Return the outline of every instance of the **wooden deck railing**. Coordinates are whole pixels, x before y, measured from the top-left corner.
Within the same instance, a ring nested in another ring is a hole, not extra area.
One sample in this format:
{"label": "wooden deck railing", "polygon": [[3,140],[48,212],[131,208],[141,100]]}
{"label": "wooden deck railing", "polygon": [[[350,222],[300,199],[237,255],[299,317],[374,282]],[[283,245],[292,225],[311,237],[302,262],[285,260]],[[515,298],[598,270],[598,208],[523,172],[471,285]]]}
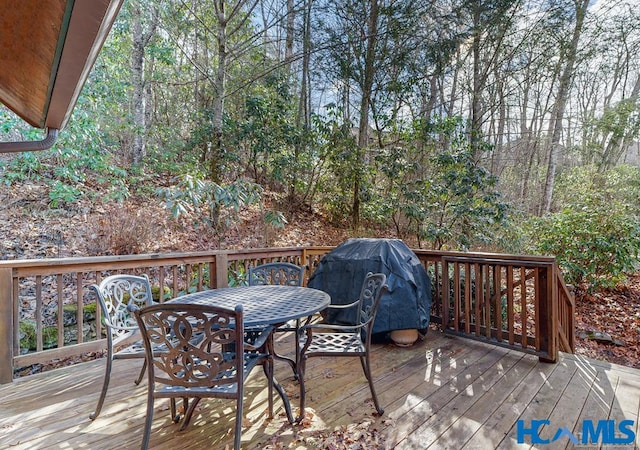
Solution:
{"label": "wooden deck railing", "polygon": [[431,321],[440,323],[445,332],[451,333],[517,349],[537,355],[543,360],[556,362],[558,351],[574,352],[574,296],[566,287],[555,258],[482,253],[439,252],[415,250],[431,278],[434,299],[431,314]]}
{"label": "wooden deck railing", "polygon": [[[307,266],[306,276],[311,274],[321,259],[333,247],[305,247],[301,248],[278,248],[166,254],[8,261],[0,261],[0,350],[0,383],[12,382],[16,368],[101,350],[106,347],[99,310],[88,288],[108,275],[116,273],[144,273],[149,277],[159,300],[194,291],[244,284],[248,266],[273,261],[286,261]],[[415,250],[432,280],[432,322],[440,323],[445,331],[510,347],[538,355],[543,360],[556,361],[558,350],[573,352],[573,296],[566,288],[554,259],[548,258],[472,253],[440,252]]]}

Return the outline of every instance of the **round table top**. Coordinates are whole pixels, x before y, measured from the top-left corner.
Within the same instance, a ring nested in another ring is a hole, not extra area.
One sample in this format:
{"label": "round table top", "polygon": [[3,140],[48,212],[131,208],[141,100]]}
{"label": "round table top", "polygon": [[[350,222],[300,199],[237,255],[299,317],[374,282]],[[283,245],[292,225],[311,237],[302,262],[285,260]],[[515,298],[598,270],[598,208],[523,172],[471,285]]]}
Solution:
{"label": "round table top", "polygon": [[312,288],[274,285],[262,285],[258,286],[246,286],[215,289],[189,294],[172,299],[169,303],[183,303],[224,307],[233,309],[240,303],[243,308],[245,326],[253,326],[265,324],[278,324],[309,316],[326,308],[330,303],[331,299],[328,293]]}

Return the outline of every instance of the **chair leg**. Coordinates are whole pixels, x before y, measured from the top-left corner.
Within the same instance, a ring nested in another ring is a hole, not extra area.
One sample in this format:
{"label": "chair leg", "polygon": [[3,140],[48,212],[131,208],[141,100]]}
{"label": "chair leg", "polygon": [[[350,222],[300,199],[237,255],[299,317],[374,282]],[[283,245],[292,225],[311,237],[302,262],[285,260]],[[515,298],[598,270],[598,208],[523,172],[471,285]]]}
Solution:
{"label": "chair leg", "polygon": [[108,354],[106,360],[105,376],[104,377],[103,384],[101,392],[95,411],[89,416],[92,421],[97,418],[101,411],[106,395],[109,386],[110,378],[113,362],[113,356],[111,351],[108,351]]}
{"label": "chair leg", "polygon": [[[189,408],[189,398],[185,397],[182,400],[182,406],[183,418],[185,414],[186,416],[186,412]],[[176,422],[177,424],[182,418],[178,412],[176,419],[177,419]]]}
{"label": "chair leg", "polygon": [[193,401],[186,411],[184,419],[182,424],[180,428],[180,431],[182,431],[186,429],[186,428],[189,424],[193,414],[197,406],[201,399],[201,397],[195,397]]}
{"label": "chair leg", "polygon": [[137,379],[134,381],[135,385],[139,385],[146,371],[147,366],[147,362],[145,357],[143,364],[143,365]]}
{"label": "chair leg", "polygon": [[305,388],[304,377],[306,366],[306,359],[301,354],[300,358],[300,362],[298,365],[298,380],[300,388],[300,408],[299,406],[300,411],[299,416],[295,419],[296,423],[300,423],[304,419],[305,413]]}
{"label": "chair leg", "polygon": [[263,366],[263,370],[268,381],[268,403],[269,419],[273,418],[273,391],[274,381],[273,360],[271,357],[267,357],[262,365]]}
{"label": "chair leg", "polygon": [[[170,412],[173,423],[179,423],[182,418],[181,414],[177,411],[177,407],[176,398],[171,397],[170,400]],[[182,400],[182,410],[185,414],[188,409],[188,397],[184,397]]]}
{"label": "chair leg", "polygon": [[373,380],[370,369],[370,361],[368,352],[366,356],[360,356],[361,365],[362,365],[365,376],[367,378],[372,396],[373,401],[378,414],[383,415],[385,410],[380,406],[376,392],[374,387]]}
{"label": "chair leg", "polygon": [[143,435],[143,439],[141,447],[142,450],[147,450],[149,446],[151,428],[152,428],[154,405],[153,387],[150,387],[148,391],[147,397],[147,410],[146,415]]}
{"label": "chair leg", "polygon": [[170,398],[170,414],[173,422],[176,423],[178,422],[175,419],[177,415],[176,410],[177,410],[176,405],[176,401],[174,397]]}
{"label": "chair leg", "polygon": [[238,392],[237,404],[236,408],[236,419],[234,439],[234,450],[240,450],[241,446],[241,436],[243,417],[243,390],[244,389],[240,388],[240,392]]}

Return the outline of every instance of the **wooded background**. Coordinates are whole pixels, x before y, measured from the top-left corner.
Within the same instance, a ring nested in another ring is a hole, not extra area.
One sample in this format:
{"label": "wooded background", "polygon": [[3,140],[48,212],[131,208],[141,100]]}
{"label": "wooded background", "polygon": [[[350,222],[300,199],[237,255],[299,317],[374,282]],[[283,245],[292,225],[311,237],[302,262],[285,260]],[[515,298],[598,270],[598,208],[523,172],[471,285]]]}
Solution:
{"label": "wooded background", "polygon": [[[141,192],[165,202],[175,216],[188,215],[196,222],[222,231],[240,207],[255,202],[263,204],[268,191],[273,201],[264,210],[265,223],[278,227],[297,209],[323,210],[333,221],[356,229],[369,226],[392,228],[399,238],[414,237],[422,247],[462,249],[478,248],[563,254],[568,244],[574,257],[599,245],[606,261],[579,263],[608,265],[628,243],[622,270],[632,269],[639,246],[638,230],[640,103],[640,11],[635,1],[531,0],[127,0],[80,98],[74,115],[54,150],[41,154],[26,154],[2,160],[5,184],[31,177],[48,180],[52,206],[67,204],[88,193],[90,186],[101,185],[105,199],[121,200]],[[4,109],[0,113],[0,132],[4,140],[34,138],[37,134]],[[587,241],[576,247],[578,236]]]}

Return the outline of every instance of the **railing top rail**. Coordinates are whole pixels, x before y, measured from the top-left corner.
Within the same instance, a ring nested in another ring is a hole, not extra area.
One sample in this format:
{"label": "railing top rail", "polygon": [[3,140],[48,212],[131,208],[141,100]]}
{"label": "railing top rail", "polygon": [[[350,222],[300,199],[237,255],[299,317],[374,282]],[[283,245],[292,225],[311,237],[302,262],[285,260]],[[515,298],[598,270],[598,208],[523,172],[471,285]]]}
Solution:
{"label": "railing top rail", "polygon": [[[203,259],[209,257],[215,257],[216,255],[239,256],[250,256],[254,258],[292,254],[298,254],[306,248],[298,247],[283,247],[281,248],[264,248],[233,250],[216,250],[193,252],[159,253],[128,255],[100,256],[33,259],[10,260],[0,261],[0,269],[5,268],[37,267],[60,266],[86,265],[138,261],[155,261],[174,260],[179,261]],[[317,248],[315,247],[306,247],[307,250]]]}
{"label": "railing top rail", "polygon": [[467,252],[445,251],[418,249],[412,249],[416,255],[431,256],[437,258],[461,258],[470,259],[470,258],[486,260],[527,262],[552,263],[556,260],[554,256],[521,255],[484,252]]}
{"label": "railing top rail", "polygon": [[477,256],[443,256],[441,259],[448,262],[473,263],[480,263],[486,265],[518,266],[527,267],[553,267],[555,264],[555,259],[545,260],[541,260],[539,259],[535,260],[508,258],[489,258]]}
{"label": "railing top rail", "polygon": [[[215,250],[195,252],[161,253],[130,255],[33,259],[0,261],[0,269],[13,269],[18,271],[21,276],[25,276],[36,273],[43,275],[68,272],[74,271],[76,267],[81,267],[83,271],[99,270],[107,268],[114,269],[130,267],[133,262],[137,266],[148,266],[193,263],[213,261],[220,255],[225,255],[228,261],[240,260],[247,258],[254,259],[293,256],[326,253],[335,247],[332,246],[311,246],[303,247],[261,248],[233,250]],[[555,264],[555,258],[544,256],[516,255],[489,253],[473,253],[412,249],[417,256],[448,261],[473,262],[480,262],[484,264],[534,266]]]}

